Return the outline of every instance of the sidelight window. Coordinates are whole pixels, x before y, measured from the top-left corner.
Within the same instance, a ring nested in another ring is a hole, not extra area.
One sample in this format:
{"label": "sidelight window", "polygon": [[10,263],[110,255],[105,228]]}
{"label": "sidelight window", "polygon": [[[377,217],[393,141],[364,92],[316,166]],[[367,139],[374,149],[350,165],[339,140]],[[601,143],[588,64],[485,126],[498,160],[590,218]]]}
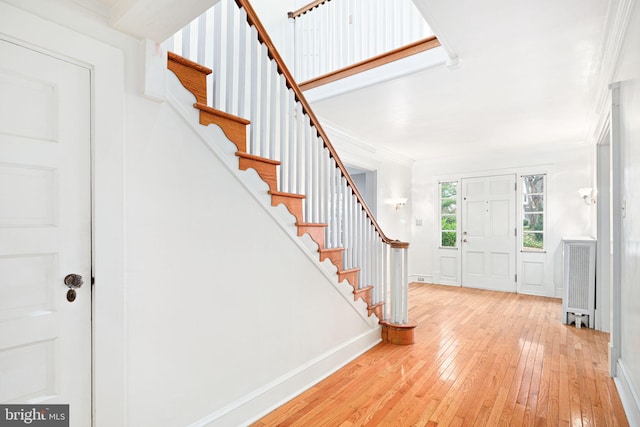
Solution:
{"label": "sidelight window", "polygon": [[528,175],[522,176],[522,242],[523,250],[544,250],[544,238],[545,228],[544,224],[545,204],[545,174],[539,175]]}
{"label": "sidelight window", "polygon": [[456,180],[451,182],[440,182],[440,223],[441,247],[457,248],[457,184]]}

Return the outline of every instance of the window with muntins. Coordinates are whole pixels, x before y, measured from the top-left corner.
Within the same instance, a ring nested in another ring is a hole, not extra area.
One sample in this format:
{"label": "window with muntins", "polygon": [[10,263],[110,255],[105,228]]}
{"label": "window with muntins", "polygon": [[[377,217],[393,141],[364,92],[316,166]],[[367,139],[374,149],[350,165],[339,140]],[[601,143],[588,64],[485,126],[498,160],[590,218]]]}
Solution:
{"label": "window with muntins", "polygon": [[528,175],[522,176],[522,249],[528,251],[540,251],[544,250],[544,238],[545,228],[544,224],[545,202],[545,174],[538,175]]}
{"label": "window with muntins", "polygon": [[451,182],[440,182],[440,231],[441,239],[440,246],[444,248],[457,248],[457,184],[456,180]]}

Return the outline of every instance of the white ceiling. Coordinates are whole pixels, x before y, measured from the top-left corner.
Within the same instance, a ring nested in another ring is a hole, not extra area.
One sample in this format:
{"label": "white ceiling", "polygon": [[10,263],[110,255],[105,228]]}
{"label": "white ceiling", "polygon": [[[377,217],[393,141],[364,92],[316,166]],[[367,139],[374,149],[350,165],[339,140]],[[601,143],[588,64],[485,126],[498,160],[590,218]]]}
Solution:
{"label": "white ceiling", "polygon": [[449,53],[459,58],[459,66],[454,69],[441,66],[404,77],[316,102],[312,106],[320,120],[358,140],[388,149],[415,160],[447,156],[470,155],[474,152],[524,146],[588,142],[589,119],[596,111],[595,83],[600,62],[608,4],[608,0],[540,0],[536,1],[474,0],[415,0],[437,34],[449,49]]}

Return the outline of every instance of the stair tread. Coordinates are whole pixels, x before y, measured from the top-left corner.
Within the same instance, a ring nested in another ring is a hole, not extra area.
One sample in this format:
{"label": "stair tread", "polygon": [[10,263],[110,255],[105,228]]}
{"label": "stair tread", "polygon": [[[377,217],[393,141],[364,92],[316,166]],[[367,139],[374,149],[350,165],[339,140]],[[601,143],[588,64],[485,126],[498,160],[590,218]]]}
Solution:
{"label": "stair tread", "polygon": [[320,249],[320,252],[324,252],[322,253],[329,252],[341,252],[345,250],[345,248],[340,247],[338,248],[326,248]]}
{"label": "stair tread", "polygon": [[358,268],[355,268],[346,270],[341,270],[337,273],[342,274],[350,273],[357,272],[358,272],[362,269]]}
{"label": "stair tread", "polygon": [[210,113],[245,125],[249,125],[251,123],[249,120],[218,110],[207,105],[197,102],[194,104],[194,108],[198,109],[198,110]]}
{"label": "stair tread", "polygon": [[288,197],[293,198],[297,198],[301,199],[306,198],[306,196],[301,194],[288,193],[284,192],[274,191],[270,191],[269,194],[276,196]]}
{"label": "stair tread", "polygon": [[384,306],[384,302],[378,302],[380,303],[373,304],[368,307],[370,309],[375,309],[373,308]]}
{"label": "stair tread", "polygon": [[236,156],[250,160],[253,160],[269,164],[276,165],[280,165],[281,163],[280,161],[274,160],[267,158],[250,154],[245,152],[241,152],[239,151],[235,153]]}
{"label": "stair tread", "polygon": [[296,223],[296,226],[301,227],[326,227],[329,225],[325,223]]}
{"label": "stair tread", "polygon": [[356,290],[354,290],[354,293],[370,290],[374,288],[373,286],[368,286],[360,288],[359,288]]}
{"label": "stair tread", "polygon": [[196,70],[207,75],[211,74],[212,70],[195,62],[176,54],[172,52],[167,52],[169,60],[176,62]]}

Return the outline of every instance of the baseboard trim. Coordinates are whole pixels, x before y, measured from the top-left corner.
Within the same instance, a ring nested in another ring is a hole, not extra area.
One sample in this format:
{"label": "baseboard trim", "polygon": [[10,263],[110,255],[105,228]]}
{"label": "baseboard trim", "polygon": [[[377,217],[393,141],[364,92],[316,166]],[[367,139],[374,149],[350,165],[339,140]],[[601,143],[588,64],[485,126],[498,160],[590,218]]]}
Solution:
{"label": "baseboard trim", "polygon": [[431,275],[423,274],[411,274],[407,277],[409,282],[424,283],[432,283],[433,279]]}
{"label": "baseboard trim", "polygon": [[254,391],[232,403],[193,423],[188,427],[228,426],[232,425],[239,426],[249,425],[319,382],[381,342],[381,332],[379,326],[358,336],[340,345]]}
{"label": "baseboard trim", "polygon": [[636,390],[635,390],[631,381],[624,363],[622,360],[618,360],[617,365],[617,375],[614,380],[624,408],[630,427],[640,427],[640,399]]}

